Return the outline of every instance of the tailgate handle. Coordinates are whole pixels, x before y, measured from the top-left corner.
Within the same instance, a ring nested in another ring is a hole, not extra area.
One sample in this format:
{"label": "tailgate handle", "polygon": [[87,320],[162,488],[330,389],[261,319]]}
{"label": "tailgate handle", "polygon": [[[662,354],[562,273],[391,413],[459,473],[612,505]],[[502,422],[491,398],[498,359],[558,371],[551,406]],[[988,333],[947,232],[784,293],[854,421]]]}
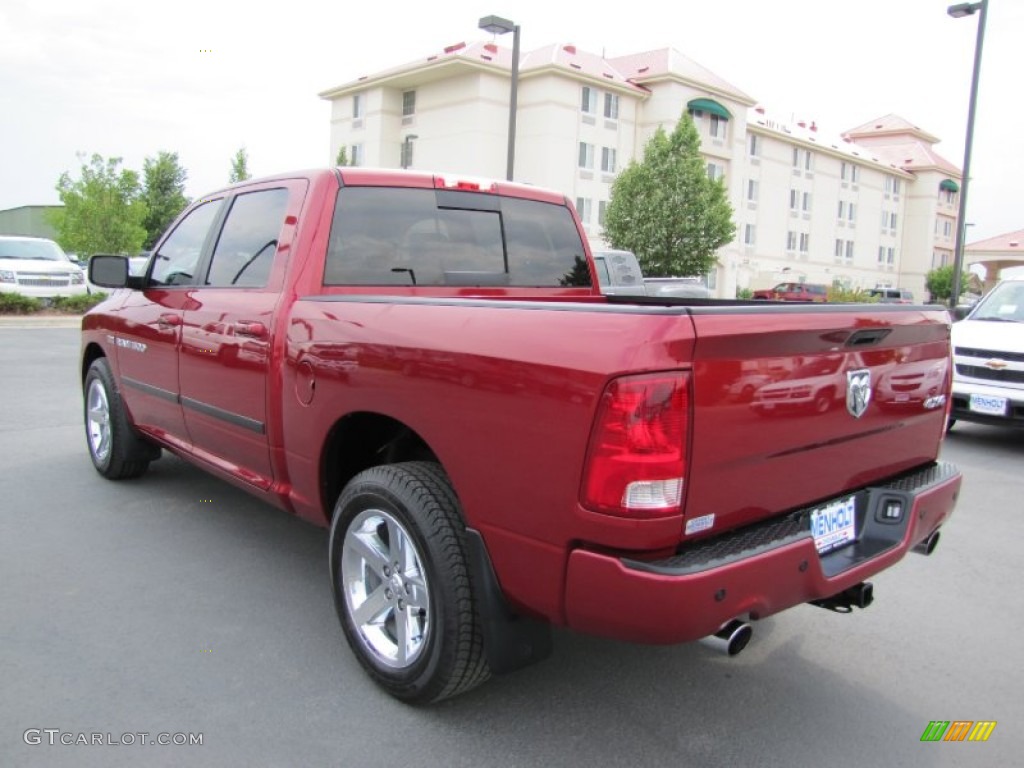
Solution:
{"label": "tailgate handle", "polygon": [[891,329],[871,329],[857,331],[850,335],[846,342],[845,346],[850,347],[862,347],[876,344],[886,337],[891,331]]}

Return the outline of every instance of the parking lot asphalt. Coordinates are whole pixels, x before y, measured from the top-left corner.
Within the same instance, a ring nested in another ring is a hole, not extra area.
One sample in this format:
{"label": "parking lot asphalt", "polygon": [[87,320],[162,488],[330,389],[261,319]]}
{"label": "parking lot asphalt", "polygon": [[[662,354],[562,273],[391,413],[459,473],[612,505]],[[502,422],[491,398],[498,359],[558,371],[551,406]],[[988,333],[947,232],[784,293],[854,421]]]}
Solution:
{"label": "parking lot asphalt", "polygon": [[[84,443],[74,328],[0,328],[0,644],[0,766],[588,766],[1006,766],[1020,764],[1024,738],[1024,622],[1019,585],[1024,434],[960,423],[944,443],[944,458],[960,465],[966,478],[959,506],[933,557],[911,556],[875,579],[875,603],[846,617],[806,605],[756,623],[750,646],[732,659],[699,644],[644,648],[557,630],[553,658],[438,706],[418,710],[394,701],[371,684],[345,645],[332,606],[326,566],[326,532],[275,510],[167,455],[138,481],[107,483],[91,468]],[[923,743],[920,736],[932,721],[997,721],[986,743]],[[150,744],[160,734],[202,735],[202,745]],[[60,744],[95,734],[118,743]]]}

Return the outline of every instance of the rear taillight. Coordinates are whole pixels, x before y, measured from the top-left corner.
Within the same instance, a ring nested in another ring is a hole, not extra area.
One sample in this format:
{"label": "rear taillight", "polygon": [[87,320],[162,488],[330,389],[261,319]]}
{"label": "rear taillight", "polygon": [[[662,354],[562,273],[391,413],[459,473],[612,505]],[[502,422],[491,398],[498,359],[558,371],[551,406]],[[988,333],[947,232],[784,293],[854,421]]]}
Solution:
{"label": "rear taillight", "polygon": [[607,514],[639,518],[679,514],[685,475],[689,401],[689,375],[684,373],[661,373],[626,377],[611,381],[602,396],[588,450],[582,490],[582,502],[587,508]]}

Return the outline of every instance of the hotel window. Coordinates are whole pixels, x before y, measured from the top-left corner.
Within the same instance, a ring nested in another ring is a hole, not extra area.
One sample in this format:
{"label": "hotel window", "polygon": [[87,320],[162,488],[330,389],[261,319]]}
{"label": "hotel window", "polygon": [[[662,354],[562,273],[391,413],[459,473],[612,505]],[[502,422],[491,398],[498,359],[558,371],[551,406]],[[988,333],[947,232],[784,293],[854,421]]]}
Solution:
{"label": "hotel window", "polygon": [[889,214],[890,219],[889,224],[889,228],[895,230],[897,227],[897,213],[893,212]]}
{"label": "hotel window", "polygon": [[791,211],[799,211],[799,192],[794,189],[790,189],[790,201],[789,206]]}
{"label": "hotel window", "polygon": [[854,241],[850,240],[845,242],[845,258],[847,262],[852,262],[854,258]]}
{"label": "hotel window", "polygon": [[403,101],[402,114],[404,116],[411,116],[415,114],[416,108],[416,91],[413,90],[403,92],[402,97]]}
{"label": "hotel window", "polygon": [[748,155],[751,157],[758,157],[760,154],[760,144],[759,137],[755,134],[750,134],[748,137]]}
{"label": "hotel window", "polygon": [[835,244],[834,255],[836,259],[841,259],[843,254],[843,247],[844,241],[840,239],[836,239]]}
{"label": "hotel window", "polygon": [[577,197],[576,202],[576,209],[581,220],[585,225],[589,225],[591,216],[592,202],[590,198]]}
{"label": "hotel window", "polygon": [[351,145],[349,154],[351,166],[360,166],[364,164],[364,149],[362,144]]}
{"label": "hotel window", "polygon": [[728,121],[715,114],[710,114],[710,126],[709,133],[711,137],[725,140]]}
{"label": "hotel window", "polygon": [[598,216],[598,221],[599,225],[603,227],[605,224],[607,211],[608,201],[603,200],[599,201]]}
{"label": "hotel window", "polygon": [[846,217],[846,207],[847,203],[842,200],[838,202],[838,219],[843,221]]}
{"label": "hotel window", "polygon": [[707,163],[707,175],[712,181],[724,179],[724,167],[715,163]]}
{"label": "hotel window", "polygon": [[794,168],[800,168],[800,151],[798,147],[794,147],[792,151],[792,164]]}
{"label": "hotel window", "polygon": [[855,222],[856,215],[856,205],[852,202],[848,202],[848,220],[851,224]]}
{"label": "hotel window", "polygon": [[807,192],[803,192],[802,197],[802,210],[805,212],[811,212],[811,193]]}
{"label": "hotel window", "polygon": [[797,246],[797,233],[793,231],[788,231],[787,236],[786,251],[795,251]]}
{"label": "hotel window", "polygon": [[878,251],[878,264],[885,264],[885,249],[883,246],[879,246]]}
{"label": "hotel window", "polygon": [[353,106],[352,115],[353,119],[357,119],[363,117],[364,107],[364,99],[363,94],[354,94],[352,102]]}
{"label": "hotel window", "polygon": [[895,257],[895,250],[892,246],[887,249],[887,264],[891,266],[894,265]]}
{"label": "hotel window", "polygon": [[842,180],[851,182],[852,183],[857,183],[859,178],[859,167],[855,164],[843,162],[841,166],[841,176]]}
{"label": "hotel window", "polygon": [[758,181],[752,179],[748,180],[747,195],[747,200],[750,202],[757,202],[758,199],[759,185]]}
{"label": "hotel window", "polygon": [[799,249],[802,254],[809,254],[809,233],[800,233],[800,242]]}
{"label": "hotel window", "polygon": [[604,100],[604,117],[611,120],[615,120],[618,119],[619,113],[619,96],[611,93],[606,93]]}
{"label": "hotel window", "polygon": [[806,150],[804,154],[804,167],[806,171],[813,171],[813,154],[810,150]]}
{"label": "hotel window", "polygon": [[580,168],[593,170],[594,166],[594,145],[584,142],[579,142],[579,155],[578,164]]}
{"label": "hotel window", "polygon": [[597,94],[596,90],[588,86],[583,86],[581,93],[581,111],[585,113],[596,113],[597,107]]}
{"label": "hotel window", "polygon": [[756,227],[752,224],[746,224],[744,231],[744,243],[747,245],[754,245],[756,238]]}
{"label": "hotel window", "polygon": [[617,152],[615,148],[602,147],[602,151],[601,170],[606,173],[616,173],[616,168]]}

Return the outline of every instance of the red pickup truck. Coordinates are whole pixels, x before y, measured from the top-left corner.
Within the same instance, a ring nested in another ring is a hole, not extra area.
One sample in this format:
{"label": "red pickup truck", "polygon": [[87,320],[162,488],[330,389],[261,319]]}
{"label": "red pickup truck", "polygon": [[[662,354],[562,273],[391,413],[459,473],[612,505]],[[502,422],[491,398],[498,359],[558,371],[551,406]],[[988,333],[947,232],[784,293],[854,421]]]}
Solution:
{"label": "red pickup truck", "polygon": [[[551,624],[640,643],[678,643],[716,635],[733,654],[751,637],[749,622],[808,601],[843,613],[872,601],[870,578],[914,550],[930,552],[954,506],[961,475],[938,457],[950,380],[948,314],[939,307],[858,305],[767,305],[756,302],[601,296],[581,224],[565,196],[531,187],[417,173],[344,168],[292,174],[234,185],[191,204],[157,245],[144,276],[131,276],[124,257],[95,256],[89,279],[117,291],[83,318],[81,364],[88,449],[98,473],[112,480],[140,476],[165,449],[300,517],[329,528],[329,566],[336,608],[347,641],[372,679],[401,700],[429,703],[547,655]],[[844,361],[827,407],[787,410],[766,421],[730,393],[757,368],[774,387],[818,361]],[[882,409],[871,397],[879,381],[924,365],[938,372],[910,409]]]}

